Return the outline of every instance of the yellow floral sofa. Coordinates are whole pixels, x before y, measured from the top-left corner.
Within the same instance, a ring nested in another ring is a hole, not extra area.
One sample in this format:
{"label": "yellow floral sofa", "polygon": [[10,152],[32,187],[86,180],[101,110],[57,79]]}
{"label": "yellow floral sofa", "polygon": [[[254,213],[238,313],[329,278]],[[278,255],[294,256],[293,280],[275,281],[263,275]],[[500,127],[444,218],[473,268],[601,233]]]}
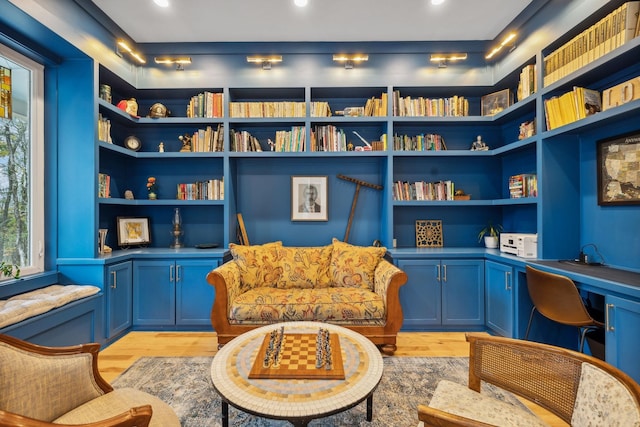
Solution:
{"label": "yellow floral sofa", "polygon": [[396,351],[396,338],[403,321],[402,309],[399,300],[399,289],[407,280],[406,274],[384,258],[387,249],[380,247],[366,247],[356,246],[334,239],[331,245],[314,247],[286,247],[280,242],[246,246],[230,244],[230,251],[233,259],[208,273],[207,281],[215,287],[215,299],[211,313],[211,323],[217,334],[219,346],[239,335],[262,325],[286,321],[318,321],[341,325],[358,332],[367,337],[389,355]]}

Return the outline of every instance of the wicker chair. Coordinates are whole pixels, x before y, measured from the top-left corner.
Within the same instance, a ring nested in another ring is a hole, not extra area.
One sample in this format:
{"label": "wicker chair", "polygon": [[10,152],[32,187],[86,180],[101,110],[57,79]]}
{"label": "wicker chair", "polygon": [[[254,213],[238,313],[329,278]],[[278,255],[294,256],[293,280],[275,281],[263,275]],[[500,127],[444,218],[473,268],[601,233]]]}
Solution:
{"label": "wicker chair", "polygon": [[174,411],[165,403],[156,397],[141,391],[125,388],[115,390],[99,375],[97,358],[100,346],[96,343],[56,348],[36,345],[12,337],[0,334],[0,426],[40,427],[51,426],[119,427],[174,426],[179,427],[180,423]]}
{"label": "wicker chair", "polygon": [[418,405],[418,419],[427,426],[528,426],[547,425],[529,411],[480,393],[482,382],[490,383],[535,403],[555,414],[567,423],[574,426],[594,425],[603,426],[640,426],[640,386],[620,370],[598,359],[572,350],[528,341],[470,333],[466,335],[470,346],[468,387],[447,381],[440,381],[429,406]]}

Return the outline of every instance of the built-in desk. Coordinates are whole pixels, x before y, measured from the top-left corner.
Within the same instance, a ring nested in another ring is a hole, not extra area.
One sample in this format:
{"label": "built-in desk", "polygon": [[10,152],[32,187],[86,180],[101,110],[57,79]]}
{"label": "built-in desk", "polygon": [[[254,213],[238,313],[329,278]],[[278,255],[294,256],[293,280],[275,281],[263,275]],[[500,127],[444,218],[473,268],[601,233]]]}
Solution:
{"label": "built-in desk", "polygon": [[605,266],[592,266],[569,261],[530,261],[531,265],[542,270],[564,275],[572,279],[580,290],[602,296],[605,315],[605,323],[606,361],[621,369],[640,382],[640,364],[637,360],[637,355],[640,350],[640,273],[617,269]]}

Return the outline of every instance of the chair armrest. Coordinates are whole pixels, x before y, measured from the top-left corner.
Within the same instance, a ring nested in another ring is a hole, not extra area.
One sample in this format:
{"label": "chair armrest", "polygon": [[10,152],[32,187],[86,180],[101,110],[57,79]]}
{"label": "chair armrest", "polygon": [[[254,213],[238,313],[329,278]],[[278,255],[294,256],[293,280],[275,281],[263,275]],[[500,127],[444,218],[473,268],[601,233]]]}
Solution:
{"label": "chair armrest", "polygon": [[434,427],[448,427],[452,426],[463,427],[490,427],[492,425],[462,417],[423,405],[418,405],[418,419],[423,422],[425,427],[433,426]]}
{"label": "chair armrest", "polygon": [[0,426],[33,427],[125,427],[148,427],[150,421],[152,416],[152,408],[150,404],[138,407],[134,407],[129,410],[111,418],[91,423],[79,425],[59,424],[42,421],[12,413],[0,410]]}
{"label": "chair armrest", "polygon": [[241,286],[241,277],[239,268],[235,262],[231,261],[217,267],[207,274],[207,281],[216,288],[216,302],[219,299],[225,299],[225,306],[229,306],[234,299],[240,294],[242,293]]}

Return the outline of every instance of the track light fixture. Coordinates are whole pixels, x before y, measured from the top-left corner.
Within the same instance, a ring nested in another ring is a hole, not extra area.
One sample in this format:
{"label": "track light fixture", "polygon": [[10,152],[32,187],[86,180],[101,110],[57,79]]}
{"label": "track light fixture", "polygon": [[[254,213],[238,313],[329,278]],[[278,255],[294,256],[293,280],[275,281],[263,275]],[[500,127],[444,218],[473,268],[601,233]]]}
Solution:
{"label": "track light fixture", "polygon": [[116,53],[118,56],[123,57],[123,52],[125,52],[133,58],[140,64],[145,64],[146,60],[141,56],[141,54],[135,51],[128,45],[126,41],[120,39],[116,41]]}
{"label": "track light fixture", "polygon": [[333,54],[333,61],[344,63],[345,69],[352,69],[355,63],[358,63],[368,61],[368,55],[364,54]]}
{"label": "track light fixture", "polygon": [[282,62],[282,55],[270,55],[268,56],[247,56],[247,62],[252,63],[258,63],[262,64],[262,70],[270,70],[273,62],[274,63]]}
{"label": "track light fixture", "polygon": [[513,32],[506,35],[502,42],[497,46],[492,49],[485,57],[487,60],[492,58],[500,52],[504,47],[509,46],[511,51],[515,48],[515,44],[516,34],[517,33]]}
{"label": "track light fixture", "polygon": [[439,68],[446,68],[449,61],[454,62],[459,61],[466,60],[468,55],[467,53],[450,53],[448,54],[431,54],[430,59],[431,62],[437,62]]}
{"label": "track light fixture", "polygon": [[184,56],[178,57],[162,56],[164,57],[155,57],[153,61],[157,64],[164,64],[171,65],[176,64],[176,71],[184,71],[184,66],[192,63],[191,58]]}

